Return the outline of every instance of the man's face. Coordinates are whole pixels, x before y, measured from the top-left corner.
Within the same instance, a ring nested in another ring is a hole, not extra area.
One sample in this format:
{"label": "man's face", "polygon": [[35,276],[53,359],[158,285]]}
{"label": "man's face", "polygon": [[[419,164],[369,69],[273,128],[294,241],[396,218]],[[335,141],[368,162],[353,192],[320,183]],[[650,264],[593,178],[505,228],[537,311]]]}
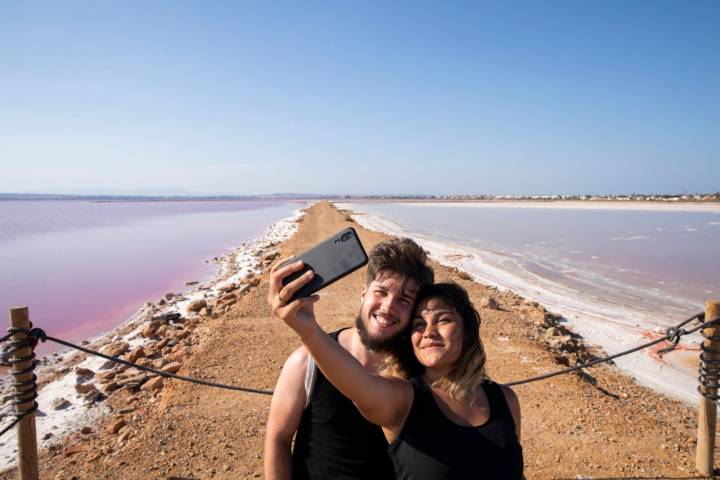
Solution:
{"label": "man's face", "polygon": [[415,301],[418,291],[418,287],[415,281],[411,279],[405,280],[398,275],[380,272],[374,280],[361,291],[361,308],[356,324],[363,344],[368,348],[374,351],[384,351],[390,349],[398,340],[402,339],[407,332]]}

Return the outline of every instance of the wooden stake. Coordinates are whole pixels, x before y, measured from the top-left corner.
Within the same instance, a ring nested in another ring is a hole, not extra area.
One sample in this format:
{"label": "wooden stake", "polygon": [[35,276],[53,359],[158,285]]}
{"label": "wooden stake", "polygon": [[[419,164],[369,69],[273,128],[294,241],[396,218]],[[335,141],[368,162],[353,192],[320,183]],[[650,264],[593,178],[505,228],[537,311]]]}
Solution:
{"label": "wooden stake", "polygon": [[[18,467],[21,480],[35,480],[39,479],[36,431],[35,412],[24,417],[17,425],[18,455]],[[11,307],[10,312],[10,322],[12,327],[30,329],[30,324],[28,307]],[[20,358],[32,355],[33,348],[25,347],[16,352],[14,356]],[[13,364],[13,371],[19,371],[29,368],[33,360]],[[18,382],[30,381],[33,375],[31,372],[13,377]],[[26,410],[32,408],[33,400],[16,406],[17,410]],[[12,340],[16,341],[28,338],[26,333],[17,333],[13,335]],[[16,387],[16,393],[20,394],[26,388],[22,387]]]}
{"label": "wooden stake", "polygon": [[[713,474],[714,464],[715,435],[716,427],[716,400],[702,396],[700,400],[698,426],[696,461],[696,467],[701,474],[709,476]],[[705,310],[705,322],[711,321],[720,318],[720,301],[706,301]],[[720,350],[720,341],[705,338],[704,345],[708,349]],[[703,329],[707,336],[720,336],[720,324]],[[705,388],[701,386],[701,390],[712,396],[717,394],[718,388]],[[720,355],[707,353],[707,360],[720,360]],[[718,383],[718,377],[710,378],[710,383]]]}

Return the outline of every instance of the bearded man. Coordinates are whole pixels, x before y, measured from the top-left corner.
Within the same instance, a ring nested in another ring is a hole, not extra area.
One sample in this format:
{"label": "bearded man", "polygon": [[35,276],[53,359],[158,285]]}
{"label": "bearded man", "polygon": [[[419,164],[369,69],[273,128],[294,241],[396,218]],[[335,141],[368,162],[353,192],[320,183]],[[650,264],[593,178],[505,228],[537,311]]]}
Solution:
{"label": "bearded man", "polygon": [[[387,444],[380,427],[370,423],[362,416],[351,401],[332,386],[314,364],[305,347],[300,347],[289,356],[279,376],[272,400],[266,432],[264,459],[265,478],[269,480],[368,479],[395,479],[393,466],[387,454]],[[413,241],[405,238],[380,243],[370,252],[367,273],[367,281],[360,294],[361,308],[354,326],[331,333],[332,337],[370,372],[376,373],[387,351],[397,347],[399,341],[409,341],[406,337],[418,290],[434,281],[434,271],[428,266],[426,252]],[[272,270],[268,300],[275,316],[285,318],[289,315],[304,315],[306,310],[288,307],[287,300],[280,298],[283,278],[303,268],[301,261]],[[309,306],[317,300],[317,296],[296,300]]]}

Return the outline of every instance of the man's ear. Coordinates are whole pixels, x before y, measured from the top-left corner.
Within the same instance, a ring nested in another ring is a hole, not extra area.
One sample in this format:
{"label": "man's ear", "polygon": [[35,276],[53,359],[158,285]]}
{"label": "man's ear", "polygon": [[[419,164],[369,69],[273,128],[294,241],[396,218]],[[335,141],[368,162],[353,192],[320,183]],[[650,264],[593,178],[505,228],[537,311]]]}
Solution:
{"label": "man's ear", "polygon": [[360,297],[361,303],[361,305],[364,300],[364,297],[367,292],[367,287],[366,285],[362,288]]}

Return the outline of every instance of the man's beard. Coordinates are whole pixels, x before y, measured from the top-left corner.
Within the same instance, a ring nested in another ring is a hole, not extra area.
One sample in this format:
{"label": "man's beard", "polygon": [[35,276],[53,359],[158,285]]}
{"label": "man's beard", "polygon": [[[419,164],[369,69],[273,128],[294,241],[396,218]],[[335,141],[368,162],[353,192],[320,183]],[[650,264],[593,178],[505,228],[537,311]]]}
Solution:
{"label": "man's beard", "polygon": [[409,341],[406,331],[401,330],[391,336],[382,338],[371,338],[363,321],[362,320],[361,314],[358,314],[355,325],[358,331],[361,342],[366,348],[372,351],[377,352],[391,353],[397,351],[400,346],[405,342]]}

